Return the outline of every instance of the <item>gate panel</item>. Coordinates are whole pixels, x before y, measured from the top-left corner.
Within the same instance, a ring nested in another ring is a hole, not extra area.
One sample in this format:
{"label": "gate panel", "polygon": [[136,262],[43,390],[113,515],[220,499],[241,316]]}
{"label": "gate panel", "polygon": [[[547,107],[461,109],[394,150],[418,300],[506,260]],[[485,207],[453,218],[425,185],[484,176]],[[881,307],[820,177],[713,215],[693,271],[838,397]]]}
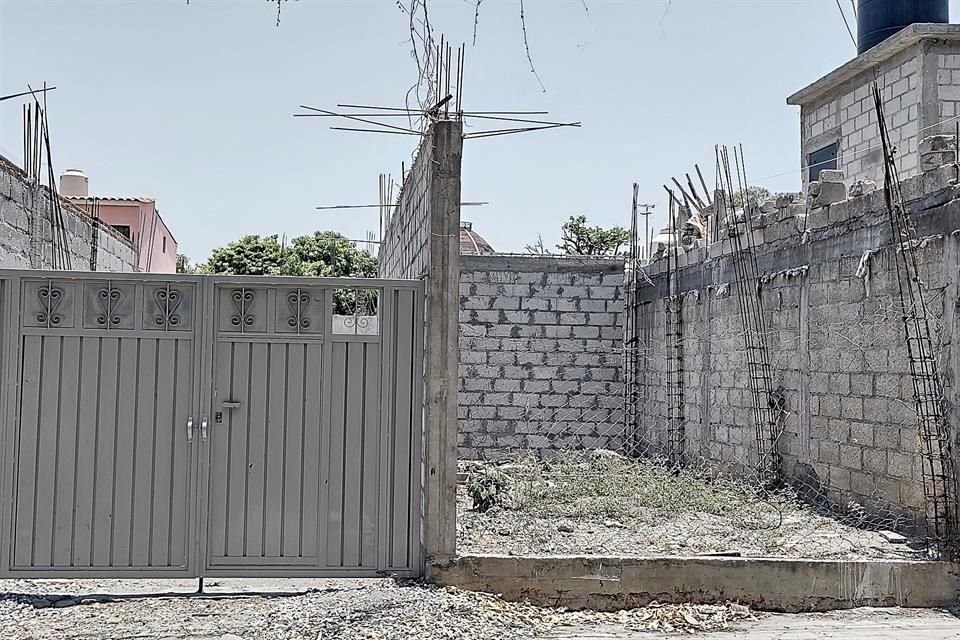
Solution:
{"label": "gate panel", "polygon": [[423,503],[421,462],[422,458],[421,440],[423,349],[423,303],[416,291],[408,289],[387,289],[383,306],[384,346],[383,398],[384,408],[381,419],[381,468],[385,471],[381,486],[381,542],[379,566],[390,573],[420,572],[423,557],[420,545],[422,528],[421,507]]}
{"label": "gate panel", "polygon": [[156,571],[185,574],[188,568],[188,529],[190,525],[192,455],[185,426],[194,409],[195,344],[192,336],[194,284],[137,283],[98,279],[23,280],[20,289],[19,391],[13,472],[12,572],[66,575],[92,571],[122,575],[129,571]]}
{"label": "gate panel", "polygon": [[[216,380],[214,419],[210,427],[210,487],[209,566],[247,564],[253,561],[281,564],[314,564],[317,556],[316,538],[319,442],[319,412],[314,413],[315,420],[305,419],[309,405],[302,400],[306,394],[319,397],[320,344],[273,344],[258,342],[228,341],[218,345],[215,374]],[[312,384],[306,372],[315,373]]]}
{"label": "gate panel", "polygon": [[3,491],[2,573],[16,577],[135,577],[221,575],[377,576],[421,574],[423,298],[421,283],[375,280],[165,276],[146,274],[83,274],[64,272],[0,272],[12,322],[3,340],[2,367],[6,409]]}
{"label": "gate panel", "polygon": [[331,388],[329,427],[329,443],[324,460],[327,491],[326,502],[326,566],[341,568],[364,568],[375,571],[378,566],[378,492],[380,480],[379,457],[380,377],[380,344],[368,341],[334,341],[331,346],[332,354],[330,370]]}
{"label": "gate panel", "polygon": [[209,518],[207,552],[207,567],[227,569],[246,566],[303,567],[318,566],[319,478],[321,417],[320,408],[323,350],[323,290],[318,288],[246,288],[241,283],[217,285],[214,291],[216,339],[210,433]]}

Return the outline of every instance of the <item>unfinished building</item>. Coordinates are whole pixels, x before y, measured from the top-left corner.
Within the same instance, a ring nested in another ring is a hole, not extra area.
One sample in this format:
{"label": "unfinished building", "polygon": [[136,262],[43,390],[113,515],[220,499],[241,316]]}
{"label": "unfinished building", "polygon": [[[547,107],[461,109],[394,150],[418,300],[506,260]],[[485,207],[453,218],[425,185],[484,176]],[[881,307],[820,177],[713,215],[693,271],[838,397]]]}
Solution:
{"label": "unfinished building", "polygon": [[891,528],[922,530],[953,554],[957,549],[958,531],[956,389],[960,352],[956,345],[960,230],[954,68],[960,65],[960,28],[953,25],[915,23],[788,99],[801,107],[804,198],[785,195],[762,203],[750,200],[743,153],[720,154],[721,185],[708,206],[699,207],[678,194],[672,221],[678,239],[691,214],[707,231],[682,245],[672,244],[656,260],[633,271],[628,291],[627,437],[633,449],[669,460],[679,467],[696,464],[712,472],[751,475],[766,485],[793,484],[808,501]]}
{"label": "unfinished building", "polygon": [[123,272],[136,271],[137,251],[127,238],[107,224],[103,224],[82,208],[60,197],[6,158],[0,157],[0,266],[6,268],[29,269],[62,269]]}

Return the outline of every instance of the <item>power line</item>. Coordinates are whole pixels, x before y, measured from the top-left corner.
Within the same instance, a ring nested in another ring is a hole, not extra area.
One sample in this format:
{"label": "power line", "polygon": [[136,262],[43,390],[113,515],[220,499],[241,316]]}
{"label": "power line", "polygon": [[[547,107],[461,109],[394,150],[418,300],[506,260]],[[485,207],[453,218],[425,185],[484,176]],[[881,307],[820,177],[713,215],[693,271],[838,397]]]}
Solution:
{"label": "power line", "polygon": [[[798,169],[786,171],[781,173],[769,175],[755,180],[755,182],[761,181],[793,174],[797,171],[803,172],[823,163],[819,162],[804,166]],[[870,146],[855,152],[849,152],[837,156],[837,160],[846,159],[850,159],[859,155],[882,147],[882,143]],[[917,133],[918,139],[920,133],[960,119],[960,114],[952,117],[946,118],[926,127],[918,129]]]}
{"label": "power line", "polygon": [[[378,208],[384,206],[383,204],[362,204],[360,205],[338,205],[318,206],[314,208],[317,210],[331,210],[350,209],[373,208]],[[481,202],[461,202],[459,206],[483,206],[491,203],[482,200]],[[386,205],[390,207],[395,205]]]}

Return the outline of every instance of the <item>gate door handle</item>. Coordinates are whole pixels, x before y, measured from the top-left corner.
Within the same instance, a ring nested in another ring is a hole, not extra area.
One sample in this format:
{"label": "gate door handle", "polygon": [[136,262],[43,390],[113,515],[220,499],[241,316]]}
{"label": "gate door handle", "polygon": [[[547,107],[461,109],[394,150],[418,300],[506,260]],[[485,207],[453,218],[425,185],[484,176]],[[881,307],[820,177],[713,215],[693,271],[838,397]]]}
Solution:
{"label": "gate door handle", "polygon": [[202,440],[206,441],[208,437],[208,421],[205,416],[201,421],[201,436]]}
{"label": "gate door handle", "polygon": [[224,408],[231,409],[239,408],[241,406],[241,402],[237,401],[223,401],[222,405]]}
{"label": "gate door handle", "polygon": [[193,439],[193,426],[194,422],[192,416],[188,418],[186,424],[186,434],[188,443],[192,443]]}

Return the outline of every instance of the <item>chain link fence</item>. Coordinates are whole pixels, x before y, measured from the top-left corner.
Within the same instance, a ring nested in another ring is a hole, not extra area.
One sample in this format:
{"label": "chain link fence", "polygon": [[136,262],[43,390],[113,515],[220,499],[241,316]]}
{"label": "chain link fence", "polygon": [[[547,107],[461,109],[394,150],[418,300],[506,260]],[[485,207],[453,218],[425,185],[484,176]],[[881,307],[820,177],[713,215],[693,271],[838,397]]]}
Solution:
{"label": "chain link fence", "polygon": [[[477,361],[461,363],[460,484],[458,488],[458,551],[521,554],[707,555],[823,558],[928,558],[938,556],[927,527],[922,469],[923,458],[903,329],[903,310],[886,289],[893,286],[881,256],[873,255],[874,267],[816,266],[765,276],[761,288],[766,319],[763,340],[769,353],[772,388],[769,407],[776,427],[774,450],[783,481],[771,483],[758,441],[756,395],[752,394],[736,283],[686,291],[675,298],[627,296],[633,326],[626,340],[593,338],[591,327],[579,324],[582,341],[566,330],[562,312],[554,328],[461,318],[461,355]],[[942,341],[943,283],[929,270],[937,349]]]}

